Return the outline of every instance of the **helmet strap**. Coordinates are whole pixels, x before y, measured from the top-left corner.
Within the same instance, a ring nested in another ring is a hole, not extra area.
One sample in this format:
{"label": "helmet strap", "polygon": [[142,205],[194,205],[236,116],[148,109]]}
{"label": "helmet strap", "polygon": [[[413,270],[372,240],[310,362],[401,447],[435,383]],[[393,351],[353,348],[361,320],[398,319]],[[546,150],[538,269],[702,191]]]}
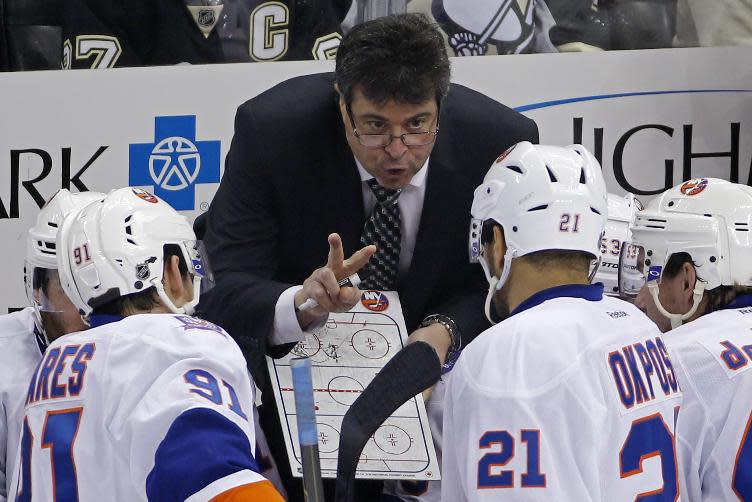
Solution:
{"label": "helmet strap", "polygon": [[201,277],[197,275],[193,275],[192,281],[193,283],[193,298],[181,307],[177,307],[167,294],[162,283],[158,281],[154,284],[156,288],[159,297],[165,305],[172,313],[177,314],[192,315],[198,302],[199,302]]}
{"label": "helmet strap", "polygon": [[[493,319],[491,315],[490,310],[494,294],[498,291],[500,291],[508,279],[511,268],[512,259],[516,256],[516,251],[510,247],[506,251],[504,258],[504,262],[500,278],[496,278],[495,276],[490,276],[490,272],[486,274],[490,277],[489,282],[489,287],[484,306],[484,311],[487,318],[493,325],[497,324]],[[484,270],[488,267],[483,258],[481,260]]]}
{"label": "helmet strap", "polygon": [[659,299],[659,286],[657,281],[652,281],[647,284],[650,293],[659,312],[670,320],[671,328],[674,329],[682,325],[683,321],[691,317],[697,310],[702,299],[705,288],[705,283],[697,279],[695,285],[693,292],[693,305],[687,313],[683,314],[677,314],[668,312],[662,305]]}
{"label": "helmet strap", "polygon": [[596,262],[589,274],[588,281],[588,283],[592,283],[592,282],[601,266],[602,262],[602,258],[600,254],[596,256],[595,262]]}

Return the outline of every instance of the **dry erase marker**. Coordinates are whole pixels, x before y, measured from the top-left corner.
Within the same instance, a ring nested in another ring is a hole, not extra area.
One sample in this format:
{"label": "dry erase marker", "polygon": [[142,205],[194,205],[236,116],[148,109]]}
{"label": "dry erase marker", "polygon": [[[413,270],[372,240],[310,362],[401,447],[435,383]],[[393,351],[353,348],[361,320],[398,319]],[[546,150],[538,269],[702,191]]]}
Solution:
{"label": "dry erase marker", "polygon": [[[338,285],[341,287],[353,287],[357,288],[361,281],[357,273],[338,281]],[[318,306],[318,302],[314,298],[309,298],[297,309],[300,311],[306,311]]]}

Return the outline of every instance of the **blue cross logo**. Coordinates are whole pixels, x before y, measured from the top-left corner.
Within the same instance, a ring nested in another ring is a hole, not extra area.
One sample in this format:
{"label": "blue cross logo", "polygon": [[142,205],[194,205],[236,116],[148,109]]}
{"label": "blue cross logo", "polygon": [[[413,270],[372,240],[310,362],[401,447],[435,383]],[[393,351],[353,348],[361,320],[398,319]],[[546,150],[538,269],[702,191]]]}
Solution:
{"label": "blue cross logo", "polygon": [[196,141],[196,115],[189,116],[164,116],[155,118],[154,142],[133,144],[129,145],[129,186],[153,186],[152,191],[177,210],[193,210],[196,204],[195,197],[195,185],[199,183],[220,183],[220,141]]}

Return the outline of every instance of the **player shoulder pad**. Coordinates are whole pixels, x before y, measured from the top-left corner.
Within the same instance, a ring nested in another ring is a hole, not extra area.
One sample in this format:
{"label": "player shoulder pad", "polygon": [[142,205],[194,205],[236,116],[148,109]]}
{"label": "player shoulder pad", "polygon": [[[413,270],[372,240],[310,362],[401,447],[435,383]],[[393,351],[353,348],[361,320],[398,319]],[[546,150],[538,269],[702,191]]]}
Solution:
{"label": "player shoulder pad", "polygon": [[514,315],[483,333],[465,348],[459,359],[468,359],[462,364],[474,370],[465,374],[480,387],[486,387],[485,382],[494,382],[488,386],[490,392],[499,392],[522,397],[535,395],[559,383],[565,373],[574,370],[577,365],[587,360],[587,353],[600,345],[608,345],[612,336],[619,336],[619,332],[611,332],[615,322],[624,323],[624,330],[645,331],[648,335],[659,334],[654,324],[641,312],[629,303],[605,296],[602,300],[595,302],[578,298],[560,297]]}

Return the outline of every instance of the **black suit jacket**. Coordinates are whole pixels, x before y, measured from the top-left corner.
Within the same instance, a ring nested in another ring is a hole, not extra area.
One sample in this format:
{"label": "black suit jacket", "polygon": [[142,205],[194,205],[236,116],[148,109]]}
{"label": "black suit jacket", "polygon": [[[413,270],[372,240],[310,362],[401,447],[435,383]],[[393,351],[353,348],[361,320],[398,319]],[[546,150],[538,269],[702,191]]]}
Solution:
{"label": "black suit jacket", "polygon": [[[346,256],[360,248],[359,241],[365,219],[359,174],[346,139],[333,85],[333,74],[325,73],[289,79],[241,105],[237,111],[234,134],[223,177],[208,214],[208,227],[205,240],[218,285],[202,299],[199,309],[206,318],[224,327],[241,344],[258,385],[263,385],[265,343],[272,328],[276,302],[285,288],[302,283],[313,270],[325,264],[328,251],[327,235],[335,231],[341,235]],[[465,345],[488,326],[482,311],[487,285],[480,266],[468,262],[468,229],[473,191],[479,185],[492,162],[503,150],[522,140],[538,142],[537,127],[533,121],[483,95],[460,85],[453,85],[442,105],[439,136],[431,154],[423,209],[411,265],[399,288],[407,329],[411,333],[425,316],[436,313],[448,315],[458,324]]]}

